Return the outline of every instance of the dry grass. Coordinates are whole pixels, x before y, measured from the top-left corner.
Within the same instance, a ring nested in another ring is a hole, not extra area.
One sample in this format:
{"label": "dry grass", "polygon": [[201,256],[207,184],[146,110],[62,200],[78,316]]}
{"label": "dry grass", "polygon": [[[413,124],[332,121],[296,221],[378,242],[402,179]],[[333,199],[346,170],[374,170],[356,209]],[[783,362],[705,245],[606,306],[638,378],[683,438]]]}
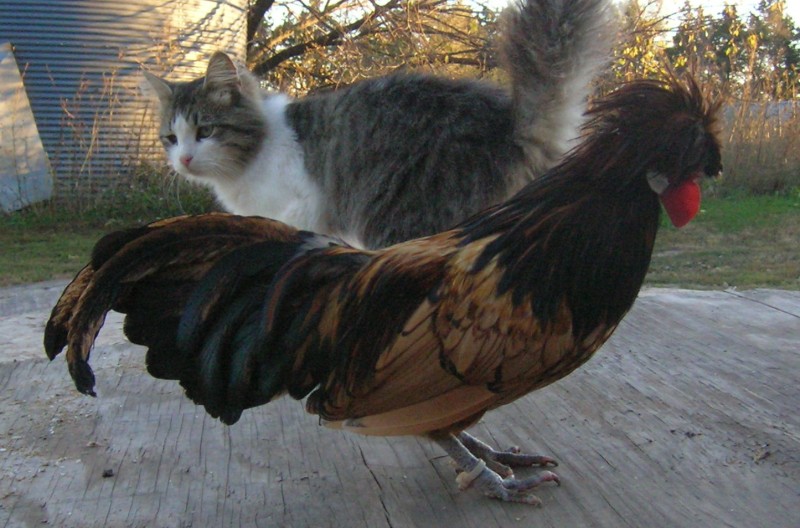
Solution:
{"label": "dry grass", "polygon": [[723,157],[726,177],[719,187],[721,193],[742,192],[757,194],[786,193],[800,188],[800,101],[795,100],[775,101],[761,101],[746,99],[742,101],[732,100],[725,106]]}

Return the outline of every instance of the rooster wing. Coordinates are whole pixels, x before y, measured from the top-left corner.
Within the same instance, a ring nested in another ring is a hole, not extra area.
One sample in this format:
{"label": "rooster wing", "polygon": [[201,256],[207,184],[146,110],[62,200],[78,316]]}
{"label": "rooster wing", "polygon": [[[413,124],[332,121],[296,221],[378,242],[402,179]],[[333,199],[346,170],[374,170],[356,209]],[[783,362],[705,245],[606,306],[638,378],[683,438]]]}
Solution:
{"label": "rooster wing", "polygon": [[[570,312],[566,305],[545,325],[532,314],[531,303],[513,304],[510,291],[498,296],[497,282],[500,276],[493,265],[474,271],[474,262],[490,240],[458,248],[452,232],[393,247],[392,251],[377,253],[348,279],[337,278],[336,286],[311,295],[323,313],[312,317],[301,309],[303,324],[284,324],[284,328],[296,326],[298,335],[308,336],[302,344],[292,343],[290,348],[300,350],[327,349],[317,357],[328,357],[326,378],[309,376],[309,384],[290,384],[305,389],[291,395],[302,398],[318,382],[307,403],[307,410],[324,418],[331,425],[370,435],[440,434],[460,431],[479,420],[485,411],[511,401],[570,372],[592,354],[610,332],[603,326],[588,340],[578,343],[573,338]],[[308,257],[308,261],[329,259],[337,250],[329,249]],[[307,375],[309,368],[298,368],[293,374]],[[276,335],[291,336],[290,332],[278,331],[269,323]],[[304,274],[302,284],[314,283]],[[285,348],[292,336],[276,347]],[[275,313],[289,313],[276,307]]]}

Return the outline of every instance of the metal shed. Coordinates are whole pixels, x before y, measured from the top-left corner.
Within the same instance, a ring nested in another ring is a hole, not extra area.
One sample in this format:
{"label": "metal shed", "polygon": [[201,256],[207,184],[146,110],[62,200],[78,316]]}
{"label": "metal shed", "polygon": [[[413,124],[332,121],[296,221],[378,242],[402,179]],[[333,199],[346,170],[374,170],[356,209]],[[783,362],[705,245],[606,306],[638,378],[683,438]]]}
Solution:
{"label": "metal shed", "polygon": [[156,145],[152,103],[141,95],[139,88],[141,67],[173,79],[192,78],[203,74],[208,57],[216,50],[223,50],[240,59],[244,59],[247,0],[129,0],[125,2],[109,2],[94,0],[61,0],[57,2],[29,0],[4,0],[0,5],[0,42],[10,42],[54,177],[56,194],[60,197],[91,195],[122,182],[140,162],[162,154]]}

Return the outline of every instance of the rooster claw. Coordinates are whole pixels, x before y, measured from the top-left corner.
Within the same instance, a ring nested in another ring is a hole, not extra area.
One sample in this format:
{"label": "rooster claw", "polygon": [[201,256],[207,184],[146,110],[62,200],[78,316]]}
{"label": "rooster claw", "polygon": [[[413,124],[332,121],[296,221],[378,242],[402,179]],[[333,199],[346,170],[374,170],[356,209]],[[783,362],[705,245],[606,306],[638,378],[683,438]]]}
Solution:
{"label": "rooster claw", "polygon": [[557,461],[551,457],[542,455],[534,455],[523,453],[518,446],[513,446],[504,451],[494,451],[494,455],[493,460],[511,467],[556,467],[559,465]]}
{"label": "rooster claw", "polygon": [[507,502],[519,502],[534,505],[541,505],[541,500],[529,491],[546,482],[554,482],[560,487],[560,479],[554,472],[544,471],[535,476],[523,479],[519,479],[512,477],[502,478],[490,469],[481,461],[472,471],[460,473],[457,479],[460,491],[473,486],[487,496]]}
{"label": "rooster claw", "polygon": [[513,475],[513,468],[522,467],[558,467],[558,462],[550,456],[524,454],[518,446],[513,446],[504,451],[499,451],[495,450],[480,440],[465,432],[462,432],[457,436],[460,441],[473,455],[487,463],[490,468],[501,476],[506,477]]}

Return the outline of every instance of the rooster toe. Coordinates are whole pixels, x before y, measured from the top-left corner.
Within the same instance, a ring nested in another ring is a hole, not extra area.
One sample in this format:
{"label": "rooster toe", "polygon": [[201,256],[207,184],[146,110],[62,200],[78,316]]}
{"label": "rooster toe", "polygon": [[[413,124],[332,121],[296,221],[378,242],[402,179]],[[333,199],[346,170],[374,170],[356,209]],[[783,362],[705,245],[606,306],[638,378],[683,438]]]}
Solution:
{"label": "rooster toe", "polygon": [[460,484],[463,490],[465,484],[480,491],[486,496],[507,502],[517,502],[535,505],[541,505],[541,499],[530,491],[547,482],[554,482],[560,486],[560,479],[554,472],[546,471],[532,477],[521,479],[512,477],[502,478],[487,467],[484,466],[479,474],[467,483],[465,478]]}

